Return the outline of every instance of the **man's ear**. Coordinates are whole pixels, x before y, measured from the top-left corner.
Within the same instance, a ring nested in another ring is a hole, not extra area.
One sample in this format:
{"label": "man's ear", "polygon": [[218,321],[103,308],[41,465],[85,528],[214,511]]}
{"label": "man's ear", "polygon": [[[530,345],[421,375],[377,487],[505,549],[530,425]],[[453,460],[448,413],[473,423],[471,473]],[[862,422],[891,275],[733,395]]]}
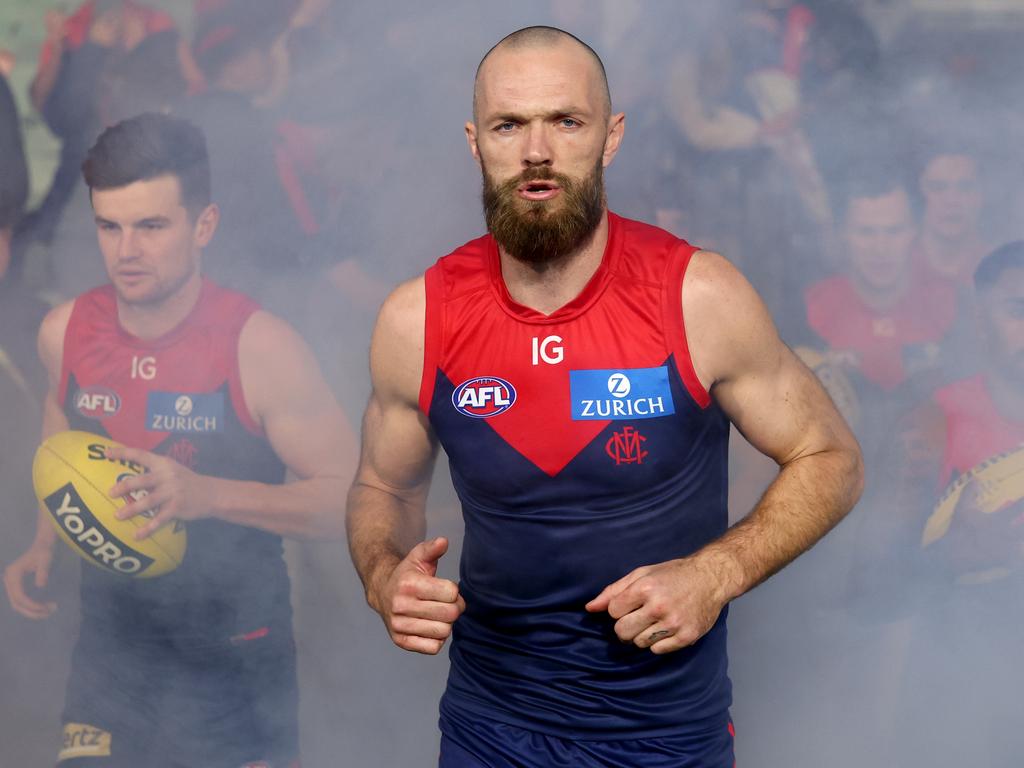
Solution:
{"label": "man's ear", "polygon": [[625,126],[625,114],[621,112],[609,116],[608,131],[606,137],[602,159],[603,166],[608,168],[618,151],[624,136]]}
{"label": "man's ear", "polygon": [[475,123],[469,120],[465,125],[464,129],[467,141],[471,153],[478,166],[480,163],[480,155],[477,140],[477,129]]}
{"label": "man's ear", "polygon": [[196,246],[203,249],[212,239],[218,225],[220,215],[219,208],[215,203],[211,203],[202,210],[197,217],[194,229],[194,241]]}

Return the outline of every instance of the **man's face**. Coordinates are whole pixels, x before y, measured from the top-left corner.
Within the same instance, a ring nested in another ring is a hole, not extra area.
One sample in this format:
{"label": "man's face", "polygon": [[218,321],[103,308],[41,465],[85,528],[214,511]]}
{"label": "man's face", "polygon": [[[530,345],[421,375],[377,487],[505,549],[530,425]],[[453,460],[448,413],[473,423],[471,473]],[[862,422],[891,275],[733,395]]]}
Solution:
{"label": "man's face", "polygon": [[159,304],[176,293],[192,278],[198,275],[201,249],[208,243],[216,226],[217,212],[215,206],[208,206],[194,221],[182,203],[179,179],[171,174],[136,182],[122,187],[91,191],[99,244],[108,275],[121,301],[135,305]]}
{"label": "man's face", "polygon": [[613,159],[622,135],[622,115],[606,118],[607,103],[596,64],[584,50],[567,42],[554,45],[495,50],[482,68],[476,90],[476,120],[465,127],[471,151],[480,164],[484,179],[484,207],[488,228],[510,256],[535,264],[557,259],[584,245],[598,226],[604,211],[603,170]]}
{"label": "man's face", "polygon": [[991,363],[1012,381],[1024,386],[1024,268],[1011,268],[1003,272],[996,284],[978,296],[978,313],[981,331],[987,343],[987,349]]}
{"label": "man's face", "polygon": [[929,162],[921,177],[920,184],[925,203],[923,225],[925,230],[942,238],[957,240],[975,234],[982,205],[982,195],[975,161],[967,155],[939,155]]}
{"label": "man's face", "polygon": [[891,192],[875,197],[856,197],[850,200],[844,225],[844,238],[849,259],[855,278],[870,290],[887,291],[899,286],[907,275],[910,251],[915,234],[908,198],[903,188],[896,188]]}

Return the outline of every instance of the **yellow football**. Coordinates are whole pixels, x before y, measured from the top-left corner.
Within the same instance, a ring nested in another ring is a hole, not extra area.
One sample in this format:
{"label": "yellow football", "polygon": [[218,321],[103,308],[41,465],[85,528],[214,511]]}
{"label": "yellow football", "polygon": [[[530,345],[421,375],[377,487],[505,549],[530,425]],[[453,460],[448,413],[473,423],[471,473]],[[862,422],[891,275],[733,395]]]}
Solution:
{"label": "yellow football", "polygon": [[[33,479],[36,495],[42,508],[49,516],[61,538],[86,561],[109,572],[142,578],[156,577],[170,572],[180,565],[185,553],[187,539],[184,526],[177,522],[162,528],[144,540],[137,541],[133,535],[156,511],[151,510],[127,520],[118,520],[114,514],[131,499],[115,499],[108,495],[109,489],[127,475],[141,474],[145,468],[133,462],[109,460],[105,454],[105,449],[119,444],[105,437],[81,431],[65,431],[47,438],[37,450],[33,465]],[[135,496],[144,496],[146,492],[140,490]]]}

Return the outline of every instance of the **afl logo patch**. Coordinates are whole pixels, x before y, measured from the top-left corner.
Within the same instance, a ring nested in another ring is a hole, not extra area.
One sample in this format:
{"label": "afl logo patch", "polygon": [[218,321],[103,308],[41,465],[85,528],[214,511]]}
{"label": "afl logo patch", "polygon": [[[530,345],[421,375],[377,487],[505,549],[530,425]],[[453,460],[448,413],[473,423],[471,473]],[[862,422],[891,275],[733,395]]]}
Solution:
{"label": "afl logo patch", "polygon": [[119,412],[121,403],[119,396],[111,389],[104,387],[90,387],[76,391],[74,398],[74,407],[82,416],[92,419],[101,419],[113,416]]}
{"label": "afl logo patch", "polygon": [[452,397],[453,406],[463,415],[473,418],[490,418],[506,411],[513,406],[516,400],[516,390],[509,381],[496,377],[477,377],[461,383],[454,391]]}

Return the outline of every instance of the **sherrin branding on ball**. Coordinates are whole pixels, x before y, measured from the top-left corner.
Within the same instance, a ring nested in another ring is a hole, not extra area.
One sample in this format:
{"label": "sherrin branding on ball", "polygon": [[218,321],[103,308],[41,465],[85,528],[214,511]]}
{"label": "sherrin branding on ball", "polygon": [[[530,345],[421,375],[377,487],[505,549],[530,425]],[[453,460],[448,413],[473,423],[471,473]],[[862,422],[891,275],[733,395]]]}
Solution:
{"label": "sherrin branding on ball", "polygon": [[150,510],[127,520],[118,520],[115,515],[131,498],[114,499],[108,495],[109,489],[127,476],[142,474],[146,469],[133,462],[107,459],[105,450],[119,444],[103,436],[79,431],[64,431],[46,439],[37,450],[33,465],[33,482],[37,498],[63,540],[88,562],[109,572],[142,578],[156,577],[170,572],[180,565],[185,553],[187,538],[184,526],[179,523],[165,526],[142,541],[135,540],[135,531],[155,514]]}

